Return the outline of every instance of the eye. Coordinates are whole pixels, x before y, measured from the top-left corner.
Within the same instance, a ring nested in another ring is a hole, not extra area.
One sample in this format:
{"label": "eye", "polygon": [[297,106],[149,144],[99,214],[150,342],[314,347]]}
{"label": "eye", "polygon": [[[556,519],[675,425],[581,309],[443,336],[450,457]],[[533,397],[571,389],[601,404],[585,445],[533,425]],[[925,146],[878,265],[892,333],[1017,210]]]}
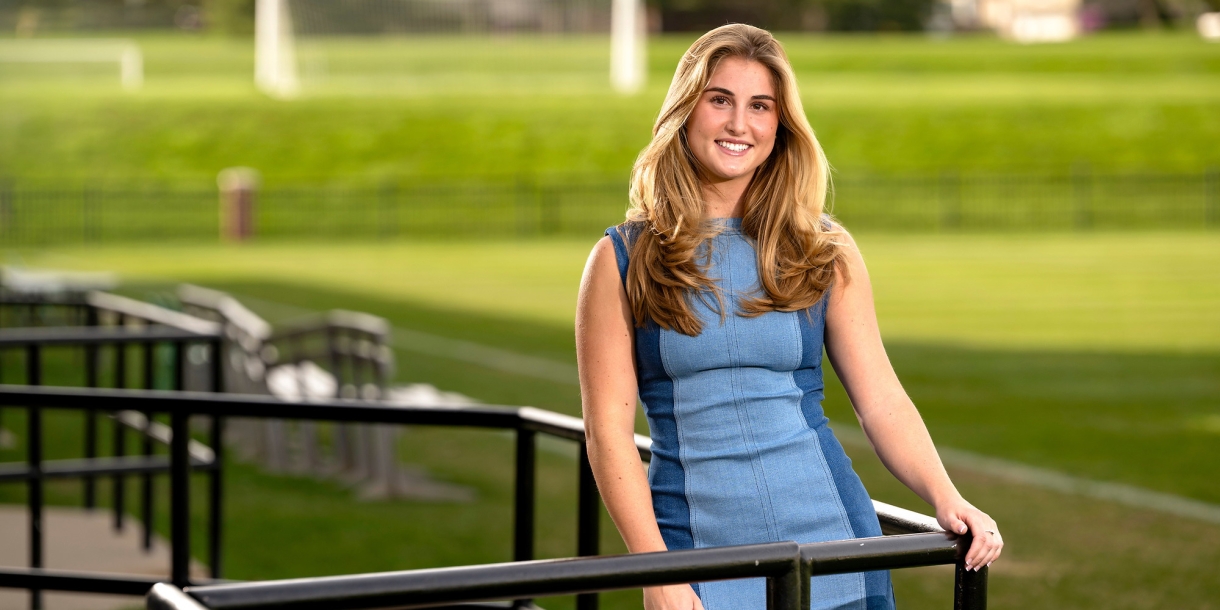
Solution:
{"label": "eye", "polygon": [[766,103],[759,101],[752,104],[752,109],[759,111],[768,111],[769,107]]}
{"label": "eye", "polygon": [[711,98],[711,103],[718,105],[726,105],[730,104],[730,100],[727,97],[718,95]]}

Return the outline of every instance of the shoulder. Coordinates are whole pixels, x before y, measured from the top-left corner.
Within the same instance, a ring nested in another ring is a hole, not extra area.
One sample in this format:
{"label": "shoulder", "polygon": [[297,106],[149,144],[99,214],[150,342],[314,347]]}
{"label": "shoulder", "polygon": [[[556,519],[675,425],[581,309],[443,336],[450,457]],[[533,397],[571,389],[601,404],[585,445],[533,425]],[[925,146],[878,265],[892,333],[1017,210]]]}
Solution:
{"label": "shoulder", "polygon": [[[632,251],[635,241],[644,229],[645,223],[636,221],[628,221],[612,227],[608,228],[602,241],[609,243],[607,247],[613,251],[613,257],[616,262],[620,278],[625,282]],[[602,247],[600,241],[598,247]]]}
{"label": "shoulder", "polygon": [[607,228],[604,234],[612,240],[627,246],[633,245],[636,239],[646,227],[644,221],[627,221],[617,225]]}
{"label": "shoulder", "polygon": [[829,235],[833,244],[838,251],[836,257],[840,265],[846,265],[852,267],[858,264],[863,265],[863,259],[858,244],[852,235],[843,225],[828,214],[823,214],[820,220],[823,232]]}

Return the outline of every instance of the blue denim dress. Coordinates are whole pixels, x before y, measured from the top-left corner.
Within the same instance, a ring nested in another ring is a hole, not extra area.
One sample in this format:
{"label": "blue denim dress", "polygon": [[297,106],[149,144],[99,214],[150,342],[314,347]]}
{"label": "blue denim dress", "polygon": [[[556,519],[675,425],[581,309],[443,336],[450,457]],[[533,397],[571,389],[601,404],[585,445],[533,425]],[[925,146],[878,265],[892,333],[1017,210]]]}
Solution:
{"label": "blue denim dress", "polygon": [[[638,383],[653,442],[649,476],[653,505],[663,538],[670,550],[780,541],[816,542],[882,535],[867,492],[829,426],[822,409],[823,389],[822,356],[826,298],[806,312],[770,312],[753,318],[735,315],[738,297],[759,294],[757,260],[752,241],[742,233],[740,219],[722,219],[722,231],[711,240],[709,274],[722,290],[727,313],[722,324],[712,299],[691,299],[704,328],[696,338],[650,324],[634,330]],[[811,609],[890,609],[895,605],[888,571],[814,577],[811,583]],[[762,610],[765,606],[765,581],[759,578],[700,583],[694,586],[706,610]],[[626,224],[606,230],[613,242],[620,274],[625,280],[634,225]]]}

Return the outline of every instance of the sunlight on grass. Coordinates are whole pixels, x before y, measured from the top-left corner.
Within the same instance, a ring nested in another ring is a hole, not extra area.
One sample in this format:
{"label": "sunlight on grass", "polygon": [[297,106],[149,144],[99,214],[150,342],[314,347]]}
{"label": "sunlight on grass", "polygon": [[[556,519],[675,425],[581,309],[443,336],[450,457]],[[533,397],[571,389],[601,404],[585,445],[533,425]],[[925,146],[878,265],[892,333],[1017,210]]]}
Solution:
{"label": "sunlight on grass", "polygon": [[[1106,234],[1003,235],[914,235],[866,234],[858,237],[872,276],[881,326],[885,338],[997,348],[1210,351],[1220,346],[1220,235],[1205,233],[1110,233]],[[69,248],[26,252],[23,261],[30,266],[117,271],[128,279],[209,282],[262,280],[324,286],[359,294],[571,327],[578,283],[591,241],[569,240],[355,244],[254,244],[245,246],[149,245],[137,247]]]}

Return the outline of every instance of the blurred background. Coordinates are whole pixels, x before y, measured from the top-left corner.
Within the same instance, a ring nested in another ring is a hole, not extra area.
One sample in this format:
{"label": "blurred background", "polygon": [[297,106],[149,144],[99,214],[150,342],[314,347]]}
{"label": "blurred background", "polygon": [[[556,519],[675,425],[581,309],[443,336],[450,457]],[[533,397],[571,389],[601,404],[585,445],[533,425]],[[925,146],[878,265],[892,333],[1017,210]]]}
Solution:
{"label": "blurred background", "polygon": [[[110,0],[0,0],[0,253],[9,294],[87,285],[171,309],[189,309],[182,282],[223,291],[274,328],[336,308],[370,313],[385,322],[386,386],[422,391],[437,400],[534,406],[579,416],[572,328],[577,285],[588,250],[627,209],[626,183],[683,50],[706,29],[737,20],[772,29],[793,61],[810,121],[835,168],[832,210],[857,237],[869,266],[888,352],[965,496],[997,519],[1006,534],[1005,558],[991,569],[992,608],[1220,608],[1220,104],[1220,7],[1215,0]],[[225,577],[252,580],[508,561],[512,498],[508,435],[411,427],[397,432],[389,448],[420,485],[397,494],[369,493],[350,477],[316,476],[235,452],[226,466]],[[573,555],[576,448],[558,444],[539,453],[539,557]],[[874,498],[922,512],[931,510],[890,476],[872,454],[837,383],[830,378],[825,408]],[[901,608],[949,608],[953,570],[944,566],[894,572]],[[80,457],[80,417],[48,419],[47,456]],[[3,410],[0,462],[24,460],[22,409]],[[0,481],[0,527],[24,527],[25,486]],[[78,384],[81,356],[63,353],[48,363],[46,383]],[[139,599],[59,595],[46,607],[136,607]],[[66,509],[82,504],[79,482],[49,483],[47,501]],[[0,349],[0,382],[20,383],[23,362]],[[603,595],[606,609],[639,607],[638,591]],[[0,541],[0,563],[24,565],[25,549]],[[34,323],[35,308],[0,315],[6,327]],[[602,552],[623,549],[608,519],[603,520]],[[168,499],[157,497],[155,531],[166,535]],[[101,526],[71,543],[84,548],[113,533]],[[26,607],[25,594],[8,589],[0,607]],[[571,598],[542,600],[545,608],[572,608]],[[114,492],[100,488],[98,506],[111,506]]]}

